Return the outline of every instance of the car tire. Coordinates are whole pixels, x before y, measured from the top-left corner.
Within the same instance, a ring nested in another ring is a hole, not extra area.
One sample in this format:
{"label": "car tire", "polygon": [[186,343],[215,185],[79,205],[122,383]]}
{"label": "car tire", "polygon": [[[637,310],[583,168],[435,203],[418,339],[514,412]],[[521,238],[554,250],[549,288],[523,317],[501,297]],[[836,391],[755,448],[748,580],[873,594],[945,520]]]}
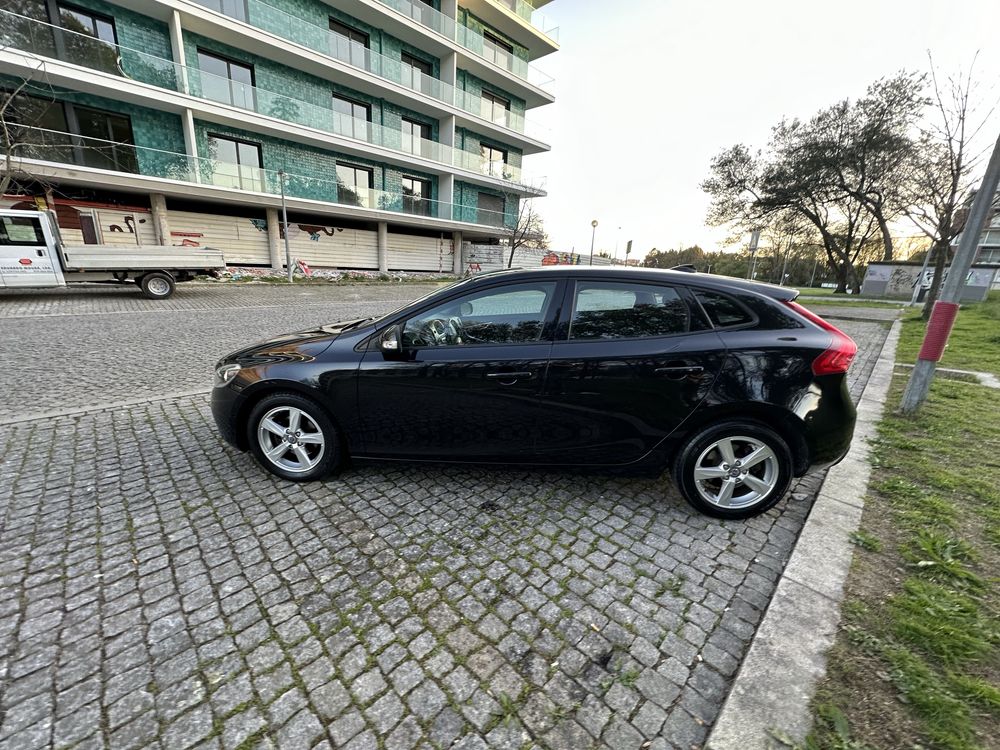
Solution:
{"label": "car tire", "polygon": [[152,299],[167,299],[175,292],[175,280],[171,274],[164,272],[153,272],[144,275],[137,281],[145,298]]}
{"label": "car tire", "polygon": [[705,427],[692,436],[679,451],[674,461],[673,478],[684,499],[693,507],[706,515],[726,519],[744,519],[760,514],[772,507],[785,495],[791,482],[793,462],[791,452],[785,440],[776,432],[760,423],[749,421],[729,421]]}
{"label": "car tire", "polygon": [[265,397],[253,407],[247,421],[246,430],[247,442],[254,457],[268,471],[287,480],[305,482],[322,479],[337,470],[342,462],[341,440],[332,419],[316,401],[296,393],[277,393]]}

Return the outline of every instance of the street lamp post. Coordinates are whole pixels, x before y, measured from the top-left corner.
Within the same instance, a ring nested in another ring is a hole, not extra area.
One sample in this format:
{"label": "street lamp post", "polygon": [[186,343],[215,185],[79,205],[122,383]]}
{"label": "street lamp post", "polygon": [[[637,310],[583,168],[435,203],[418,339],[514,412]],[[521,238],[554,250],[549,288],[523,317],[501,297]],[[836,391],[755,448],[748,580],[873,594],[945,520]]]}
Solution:
{"label": "street lamp post", "polygon": [[280,189],[282,213],[282,220],[287,273],[287,279],[289,283],[293,283],[293,269],[291,263],[288,229],[287,211],[284,188],[285,174],[283,170],[279,170],[278,174],[280,182]]}
{"label": "street lamp post", "polygon": [[593,265],[594,244],[596,232],[596,229],[598,225],[598,221],[596,219],[591,221],[592,231],[592,238],[590,252],[590,260],[589,265]]}

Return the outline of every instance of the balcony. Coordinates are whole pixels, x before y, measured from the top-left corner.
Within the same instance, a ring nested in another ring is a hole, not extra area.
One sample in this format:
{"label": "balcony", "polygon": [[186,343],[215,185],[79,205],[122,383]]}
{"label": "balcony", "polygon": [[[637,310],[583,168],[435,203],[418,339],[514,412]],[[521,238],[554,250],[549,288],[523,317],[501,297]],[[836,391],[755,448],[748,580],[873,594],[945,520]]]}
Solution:
{"label": "balcony", "polygon": [[[48,57],[55,57],[103,72],[238,108],[385,149],[513,183],[520,183],[524,176],[520,168],[510,167],[500,171],[487,169],[478,155],[343,114],[333,110],[332,105],[324,106],[239,82],[136,50],[108,43],[90,36],[0,10],[1,44]],[[368,50],[344,48],[344,54],[366,61]]]}
{"label": "balcony", "polygon": [[56,166],[74,165],[130,175],[162,179],[180,183],[178,193],[186,196],[192,192],[183,186],[208,186],[245,194],[248,198],[277,197],[283,192],[287,198],[339,205],[358,209],[477,224],[493,227],[509,227],[513,218],[500,212],[416,197],[412,194],[351,186],[335,180],[232,163],[218,159],[193,156],[30,126],[15,126],[12,130],[12,148],[15,165],[24,159]]}
{"label": "balcony", "polygon": [[[482,98],[431,76],[424,75],[403,63],[400,59],[388,57],[356,43],[347,40],[329,29],[288,13],[259,0],[246,0],[246,5],[218,0],[192,0],[198,4],[209,9],[301,45],[315,52],[390,82],[404,87],[479,117],[488,105]],[[520,134],[525,134],[525,117],[509,111],[504,121],[493,123]]]}
{"label": "balcony", "polygon": [[[550,78],[526,61],[508,53],[501,55],[494,54],[489,41],[480,33],[459,23],[453,18],[442,13],[419,0],[378,0],[376,1],[429,29],[448,40],[455,42],[467,50],[538,88],[544,88],[552,82]],[[552,29],[557,35],[551,39],[557,41],[558,29]]]}

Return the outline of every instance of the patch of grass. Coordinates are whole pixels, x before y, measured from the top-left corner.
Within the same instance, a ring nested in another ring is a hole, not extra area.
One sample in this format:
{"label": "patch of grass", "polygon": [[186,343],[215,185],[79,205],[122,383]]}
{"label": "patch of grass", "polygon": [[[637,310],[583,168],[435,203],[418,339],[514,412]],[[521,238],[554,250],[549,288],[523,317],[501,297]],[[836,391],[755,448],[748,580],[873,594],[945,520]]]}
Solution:
{"label": "patch of grass", "polygon": [[625,687],[632,688],[635,684],[640,675],[640,671],[634,668],[627,668],[618,675],[618,681]]}
{"label": "patch of grass", "polygon": [[[981,303],[963,304],[949,339],[949,343],[939,364],[944,367],[1000,374],[1000,292],[991,292],[987,300]],[[914,363],[926,330],[918,307],[907,313],[899,344],[897,360],[904,363]]]}
{"label": "patch of grass", "polygon": [[[935,380],[929,398],[918,414],[905,418],[895,411],[909,372],[899,372],[894,379],[887,408],[872,450],[874,470],[862,522],[851,541],[874,554],[857,556],[846,587],[842,629],[829,656],[828,674],[817,691],[815,727],[805,746],[811,750],[892,750],[915,747],[973,750],[995,747],[1000,730],[1000,555],[1000,462],[1000,392],[944,379]],[[1000,295],[993,294],[988,302],[962,309],[944,364],[967,370],[1000,371],[1000,348],[989,342],[1000,330]],[[910,313],[904,322],[902,356],[915,355],[924,331],[918,314]]]}
{"label": "patch of grass", "polygon": [[850,533],[849,540],[857,546],[872,552],[877,552],[881,550],[881,543],[877,538],[862,530]]}

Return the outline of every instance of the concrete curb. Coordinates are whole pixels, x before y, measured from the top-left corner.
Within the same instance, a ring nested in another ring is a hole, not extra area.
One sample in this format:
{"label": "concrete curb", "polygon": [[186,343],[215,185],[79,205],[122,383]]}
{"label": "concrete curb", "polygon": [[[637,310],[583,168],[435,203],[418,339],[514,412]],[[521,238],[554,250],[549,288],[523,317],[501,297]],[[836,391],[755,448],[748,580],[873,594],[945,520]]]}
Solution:
{"label": "concrete curb", "polygon": [[833,643],[838,628],[843,589],[851,564],[854,549],[849,537],[859,526],[871,471],[869,441],[875,436],[890,386],[902,322],[894,321],[858,406],[858,422],[852,446],[846,458],[828,472],[768,608],[705,745],[706,750],[766,750],[783,744],[774,739],[773,731],[796,742],[803,742],[812,725],[810,702],[826,668],[826,653]]}

